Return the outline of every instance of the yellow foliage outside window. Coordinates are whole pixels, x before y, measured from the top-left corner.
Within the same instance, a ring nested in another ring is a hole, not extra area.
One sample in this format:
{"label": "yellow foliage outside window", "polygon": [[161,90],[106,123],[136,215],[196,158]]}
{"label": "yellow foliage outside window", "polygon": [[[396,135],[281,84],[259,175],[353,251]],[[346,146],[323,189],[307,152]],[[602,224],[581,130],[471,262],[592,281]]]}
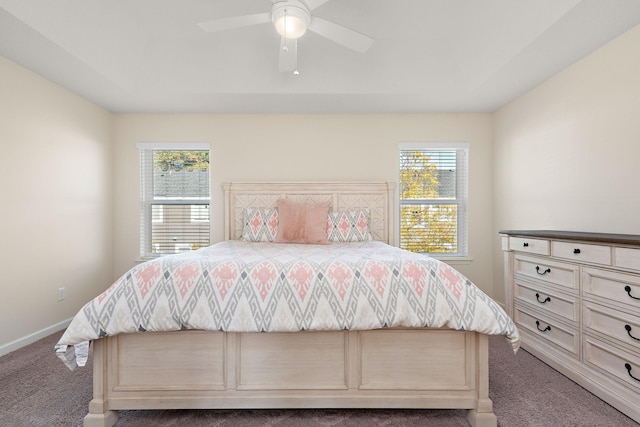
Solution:
{"label": "yellow foliage outside window", "polygon": [[457,239],[458,231],[458,207],[455,202],[456,188],[455,184],[456,162],[454,150],[442,151],[401,151],[400,162],[400,247],[415,252],[441,254],[458,253]]}

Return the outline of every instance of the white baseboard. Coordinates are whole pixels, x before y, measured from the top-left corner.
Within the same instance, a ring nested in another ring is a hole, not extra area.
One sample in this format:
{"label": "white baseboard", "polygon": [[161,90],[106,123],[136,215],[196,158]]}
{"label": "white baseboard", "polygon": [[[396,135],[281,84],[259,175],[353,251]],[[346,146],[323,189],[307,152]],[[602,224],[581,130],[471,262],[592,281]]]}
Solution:
{"label": "white baseboard", "polygon": [[0,346],[0,357],[32,343],[46,337],[67,327],[71,323],[72,318],[68,319],[31,334],[8,343],[4,345]]}

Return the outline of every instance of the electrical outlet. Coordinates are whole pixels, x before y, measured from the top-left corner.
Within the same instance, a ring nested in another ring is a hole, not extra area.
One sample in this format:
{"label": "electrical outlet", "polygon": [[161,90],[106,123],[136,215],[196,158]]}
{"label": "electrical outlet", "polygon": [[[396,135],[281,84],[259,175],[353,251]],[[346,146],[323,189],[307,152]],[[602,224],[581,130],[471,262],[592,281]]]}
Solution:
{"label": "electrical outlet", "polygon": [[60,301],[64,300],[65,298],[65,288],[63,287],[59,288],[58,287],[57,294],[57,300]]}

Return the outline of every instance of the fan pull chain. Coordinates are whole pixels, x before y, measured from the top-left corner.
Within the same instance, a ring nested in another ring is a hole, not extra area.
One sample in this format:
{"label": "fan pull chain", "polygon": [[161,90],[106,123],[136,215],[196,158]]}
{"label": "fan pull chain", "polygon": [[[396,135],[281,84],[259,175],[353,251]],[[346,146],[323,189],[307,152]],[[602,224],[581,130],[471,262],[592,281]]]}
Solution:
{"label": "fan pull chain", "polygon": [[[296,62],[294,72],[293,70],[293,75],[296,76],[298,76],[300,74],[298,68],[298,58],[297,47],[296,45],[296,49],[295,62]],[[297,40],[296,43],[297,45]]]}
{"label": "fan pull chain", "polygon": [[[287,36],[287,19],[288,13],[287,9],[284,9],[283,23],[284,28],[283,29],[284,34],[283,35],[284,39],[283,52],[287,52],[289,51],[288,46],[289,40]],[[298,68],[298,64],[297,53],[296,51],[295,60],[296,62],[294,72],[293,70],[293,75],[297,76],[300,74]]]}
{"label": "fan pull chain", "polygon": [[285,52],[288,52],[288,48],[287,43],[288,45],[287,30],[287,9],[285,9],[283,19],[284,33],[283,38],[284,36],[285,42],[283,47],[283,51]]}

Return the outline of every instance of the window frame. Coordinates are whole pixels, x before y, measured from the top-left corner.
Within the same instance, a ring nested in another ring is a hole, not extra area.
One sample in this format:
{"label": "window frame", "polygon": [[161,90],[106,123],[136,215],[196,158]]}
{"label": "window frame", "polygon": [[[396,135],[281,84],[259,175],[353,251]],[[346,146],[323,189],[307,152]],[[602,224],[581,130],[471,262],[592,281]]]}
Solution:
{"label": "window frame", "polygon": [[[140,174],[139,172],[140,186],[139,202],[140,206],[140,229],[139,233],[140,247],[139,251],[140,259],[151,259],[172,254],[170,253],[153,253],[152,232],[153,224],[160,224],[163,220],[157,221],[153,219],[152,205],[160,206],[161,210],[163,205],[207,205],[211,212],[211,167],[209,167],[209,198],[182,198],[178,200],[164,200],[160,203],[154,199],[154,181],[153,176],[148,176],[148,172],[153,172],[153,151],[208,151],[211,160],[211,150],[209,144],[196,142],[186,143],[146,142],[140,142],[136,144],[139,154]],[[211,227],[209,218],[209,242],[211,242]],[[208,221],[198,221],[204,223]]]}
{"label": "window frame", "polygon": [[468,203],[469,199],[468,188],[470,143],[460,142],[399,142],[398,147],[398,177],[401,173],[400,162],[402,152],[409,151],[456,151],[456,197],[452,199],[402,199],[402,181],[399,180],[397,197],[398,203],[398,217],[397,224],[398,246],[402,248],[401,235],[402,214],[403,206],[414,205],[457,205],[457,223],[456,227],[457,237],[457,253],[425,252],[423,254],[439,259],[469,261],[468,226]]}

